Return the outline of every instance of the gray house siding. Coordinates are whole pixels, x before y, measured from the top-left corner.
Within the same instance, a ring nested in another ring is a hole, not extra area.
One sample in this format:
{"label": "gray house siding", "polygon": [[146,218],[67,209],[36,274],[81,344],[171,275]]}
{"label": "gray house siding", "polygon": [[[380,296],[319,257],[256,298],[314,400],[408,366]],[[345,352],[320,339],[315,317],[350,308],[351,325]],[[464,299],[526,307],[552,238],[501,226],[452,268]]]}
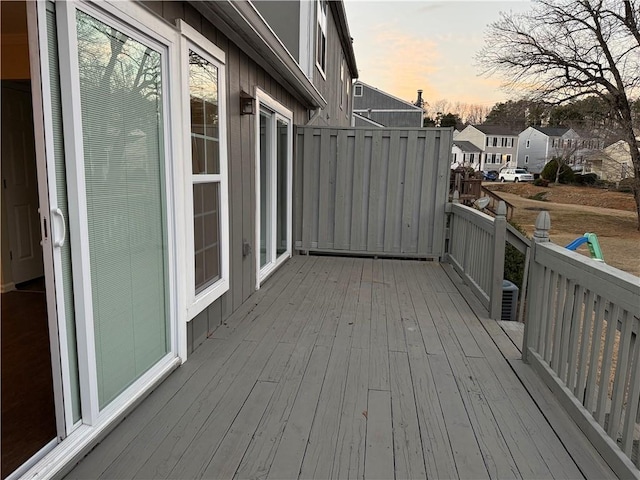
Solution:
{"label": "gray house siding", "polygon": [[178,2],[145,2],[146,7],[173,24],[177,18],[182,19],[215,44],[226,53],[227,76],[228,144],[229,174],[230,259],[230,289],[210,306],[189,322],[187,331],[189,354],[194,350],[255,291],[256,280],[255,255],[243,256],[243,242],[247,240],[254,250],[255,226],[255,116],[239,114],[239,95],[241,90],[252,93],[258,86],[292,111],[294,124],[305,124],[309,115],[308,110],[277,82],[205,18],[191,4]]}
{"label": "gray house siding", "polygon": [[[526,167],[531,173],[540,173],[547,161],[550,150],[551,138],[534,128],[529,127],[518,136],[518,167]],[[527,142],[529,142],[529,146],[527,148]]]}
{"label": "gray house siding", "polygon": [[422,112],[382,112],[372,111],[369,118],[370,118],[376,122],[389,127],[403,127],[420,128],[422,121]]}
{"label": "gray house siding", "polygon": [[261,0],[258,1],[254,0],[253,4],[276,34],[295,59],[299,59],[300,29],[300,3],[296,1],[268,0],[269,1]]}
{"label": "gray house siding", "polygon": [[[422,127],[423,119],[423,113],[422,109],[411,104],[410,102],[399,99],[385,92],[375,88],[362,82],[355,82],[354,87],[361,88],[362,94],[358,96],[353,95],[353,111],[387,127],[405,127],[418,128]],[[356,118],[355,125],[359,124]]]}
{"label": "gray house siding", "polygon": [[[326,70],[323,74],[314,60],[314,68],[313,83],[328,103],[326,107],[316,114],[310,123],[314,125],[350,126],[351,122],[352,103],[351,84],[353,79],[348,67],[339,35],[337,22],[335,18],[333,2],[329,2],[327,9],[327,47]],[[343,105],[340,105],[341,89],[345,89]],[[344,62],[344,80],[341,82],[340,73]],[[314,30],[317,25],[314,21]],[[314,50],[314,59],[316,54]]]}

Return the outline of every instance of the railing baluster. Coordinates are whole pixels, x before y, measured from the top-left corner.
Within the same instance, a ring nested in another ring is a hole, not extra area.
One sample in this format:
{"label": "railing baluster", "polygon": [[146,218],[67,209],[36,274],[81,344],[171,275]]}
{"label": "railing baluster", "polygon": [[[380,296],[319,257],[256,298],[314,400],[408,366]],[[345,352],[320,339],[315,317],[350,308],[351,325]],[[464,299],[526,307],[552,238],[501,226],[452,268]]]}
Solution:
{"label": "railing baluster", "polygon": [[591,334],[593,324],[594,308],[594,293],[589,289],[583,309],[582,336],[580,347],[578,366],[578,376],[574,393],[584,406],[585,403],[585,387],[587,370],[592,368],[587,362],[589,350]]}
{"label": "railing baluster", "polygon": [[574,280],[569,280],[564,301],[564,307],[562,315],[560,318],[561,329],[562,331],[561,336],[559,360],[559,364],[557,372],[560,378],[566,383],[567,381],[567,373],[566,375],[569,351],[569,347],[572,324],[572,312],[574,308],[575,296],[575,290],[576,286]]}
{"label": "railing baluster", "polygon": [[605,345],[602,359],[602,363],[599,386],[597,407],[595,415],[596,420],[604,429],[605,423],[605,419],[607,408],[608,391],[615,340],[617,328],[617,324],[619,313],[619,306],[614,303],[607,321],[607,329]]}
{"label": "railing baluster", "polygon": [[[635,337],[630,354],[633,358],[629,384],[626,410],[622,438],[622,449],[627,456],[631,457],[634,437],[634,431],[638,420],[637,415],[640,414],[640,342]],[[637,466],[640,462],[640,452],[636,461]]]}
{"label": "railing baluster", "polygon": [[566,301],[567,289],[568,280],[563,275],[559,275],[559,286],[557,296],[554,305],[554,322],[553,343],[551,359],[551,367],[558,375],[560,366],[561,352],[562,326],[562,319],[565,309],[563,308]]}
{"label": "railing baluster", "polygon": [[538,345],[538,353],[545,359],[548,347],[546,333],[549,321],[548,315],[545,313],[548,311],[551,276],[551,271],[548,267],[538,267],[541,274],[537,279],[539,282],[539,286],[537,289],[540,300],[537,306],[536,306],[539,318]]}
{"label": "railing baluster", "polygon": [[546,349],[544,358],[547,363],[549,363],[551,359],[553,348],[553,342],[552,344],[554,326],[556,314],[555,313],[556,298],[558,294],[558,273],[555,271],[551,271],[551,280],[548,286],[548,302],[543,306],[543,310],[542,312],[546,319],[545,338]]}
{"label": "railing baluster", "polygon": [[596,312],[594,318],[594,329],[591,342],[591,352],[587,382],[586,400],[584,403],[586,409],[593,415],[595,404],[597,384],[597,375],[600,365],[600,350],[602,343],[602,334],[604,322],[604,314],[606,305],[606,301],[599,294],[596,299]]}
{"label": "railing baluster", "polygon": [[618,355],[613,390],[611,410],[607,432],[615,441],[617,436],[622,414],[623,403],[626,391],[629,363],[629,351],[632,333],[631,319],[626,309],[622,314],[622,327],[618,350]]}
{"label": "railing baluster", "polygon": [[570,324],[570,337],[568,353],[569,356],[568,361],[567,373],[565,382],[570,390],[573,390],[576,380],[577,374],[576,370],[577,358],[578,340],[580,336],[582,311],[584,307],[585,293],[585,288],[579,284],[575,291],[574,299]]}

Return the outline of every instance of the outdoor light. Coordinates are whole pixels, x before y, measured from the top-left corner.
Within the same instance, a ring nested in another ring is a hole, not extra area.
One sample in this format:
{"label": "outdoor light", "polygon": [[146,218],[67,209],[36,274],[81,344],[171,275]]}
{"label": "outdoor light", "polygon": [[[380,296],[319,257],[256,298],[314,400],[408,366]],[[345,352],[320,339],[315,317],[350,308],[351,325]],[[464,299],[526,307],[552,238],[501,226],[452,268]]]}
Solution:
{"label": "outdoor light", "polygon": [[255,98],[243,91],[240,91],[240,112],[242,116],[246,114],[251,115],[255,115]]}

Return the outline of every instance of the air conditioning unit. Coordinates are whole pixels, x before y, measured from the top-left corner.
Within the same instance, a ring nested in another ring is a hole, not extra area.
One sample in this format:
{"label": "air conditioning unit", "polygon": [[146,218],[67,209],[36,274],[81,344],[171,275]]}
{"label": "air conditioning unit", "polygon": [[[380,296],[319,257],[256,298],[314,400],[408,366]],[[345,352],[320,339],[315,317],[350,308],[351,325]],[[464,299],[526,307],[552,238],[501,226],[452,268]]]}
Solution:
{"label": "air conditioning unit", "polygon": [[503,280],[502,304],[501,315],[501,320],[506,321],[517,321],[517,306],[519,290],[517,286],[508,280]]}

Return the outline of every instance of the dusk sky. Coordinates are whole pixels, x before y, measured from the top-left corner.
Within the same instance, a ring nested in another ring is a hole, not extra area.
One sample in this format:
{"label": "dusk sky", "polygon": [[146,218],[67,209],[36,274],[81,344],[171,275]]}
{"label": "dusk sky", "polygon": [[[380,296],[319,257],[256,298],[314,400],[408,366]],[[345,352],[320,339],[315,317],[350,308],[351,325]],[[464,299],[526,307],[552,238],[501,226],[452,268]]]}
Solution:
{"label": "dusk sky", "polygon": [[488,24],[498,19],[500,11],[526,11],[532,6],[528,0],[496,1],[397,1],[345,0],[346,10],[361,81],[385,91],[405,100],[415,100],[417,89],[423,89],[425,101],[430,102],[446,99],[453,103],[457,101],[491,106],[497,102],[507,100],[507,95],[499,89],[500,82],[497,77],[483,78],[477,75],[478,68],[474,66],[474,54],[482,47],[485,28]]}

